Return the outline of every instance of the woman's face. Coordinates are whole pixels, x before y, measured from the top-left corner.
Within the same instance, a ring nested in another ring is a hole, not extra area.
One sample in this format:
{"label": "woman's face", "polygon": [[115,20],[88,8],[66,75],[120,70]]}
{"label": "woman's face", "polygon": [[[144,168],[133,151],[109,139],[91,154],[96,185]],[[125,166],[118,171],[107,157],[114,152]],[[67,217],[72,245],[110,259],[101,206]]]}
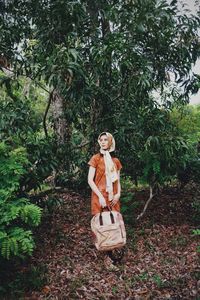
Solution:
{"label": "woman's face", "polygon": [[107,136],[106,135],[102,135],[99,140],[100,146],[103,150],[107,150],[108,149],[110,145],[109,144],[109,140]]}

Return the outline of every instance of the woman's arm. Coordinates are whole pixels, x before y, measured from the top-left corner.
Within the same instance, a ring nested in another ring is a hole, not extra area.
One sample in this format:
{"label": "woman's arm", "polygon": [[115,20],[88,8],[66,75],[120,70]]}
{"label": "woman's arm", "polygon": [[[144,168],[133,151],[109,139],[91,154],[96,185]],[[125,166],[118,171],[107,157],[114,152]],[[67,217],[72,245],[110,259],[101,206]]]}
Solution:
{"label": "woman's arm", "polygon": [[120,169],[118,172],[118,193],[117,193],[120,199],[121,193],[121,189],[120,176]]}
{"label": "woman's arm", "polygon": [[120,175],[120,170],[118,170],[118,187],[117,192],[118,190],[117,194],[115,194],[112,201],[111,202],[111,206],[113,206],[119,201],[121,194],[121,190]]}
{"label": "woman's arm", "polygon": [[94,193],[99,197],[99,201],[101,206],[104,207],[106,206],[106,202],[105,199],[97,187],[94,181],[94,178],[96,170],[94,167],[90,166],[89,168],[88,177],[88,183]]}

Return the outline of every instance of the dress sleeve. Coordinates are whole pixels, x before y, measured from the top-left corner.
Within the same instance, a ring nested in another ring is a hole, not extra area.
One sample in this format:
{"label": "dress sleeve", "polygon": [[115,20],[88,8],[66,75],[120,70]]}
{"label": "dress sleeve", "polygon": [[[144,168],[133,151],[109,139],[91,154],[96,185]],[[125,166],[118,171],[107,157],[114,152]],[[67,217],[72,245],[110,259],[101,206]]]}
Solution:
{"label": "dress sleeve", "polygon": [[122,166],[122,165],[119,159],[116,159],[117,170],[121,170]]}
{"label": "dress sleeve", "polygon": [[88,164],[93,167],[96,168],[97,166],[98,160],[96,155],[93,155],[89,161]]}

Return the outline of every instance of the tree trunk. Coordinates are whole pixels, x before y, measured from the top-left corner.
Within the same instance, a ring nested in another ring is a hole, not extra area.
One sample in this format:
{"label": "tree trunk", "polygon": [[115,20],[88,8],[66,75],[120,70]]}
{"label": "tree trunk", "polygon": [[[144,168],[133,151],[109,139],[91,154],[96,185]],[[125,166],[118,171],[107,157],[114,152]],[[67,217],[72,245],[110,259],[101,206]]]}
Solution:
{"label": "tree trunk", "polygon": [[89,146],[91,153],[95,153],[97,151],[98,145],[96,140],[97,136],[96,135],[97,133],[100,134],[99,129],[99,120],[101,119],[102,111],[102,106],[100,102],[94,98],[92,102],[90,116],[91,127],[91,131],[90,146]]}
{"label": "tree trunk", "polygon": [[63,97],[61,96],[57,90],[54,90],[53,92],[52,103],[52,111],[54,126],[54,130],[57,137],[57,141],[59,145],[64,144],[70,141],[71,135],[71,127],[69,123],[68,125],[65,115],[65,105]]}
{"label": "tree trunk", "polygon": [[134,177],[134,181],[137,188],[138,186],[138,178],[136,174]]}
{"label": "tree trunk", "polygon": [[[102,131],[107,131],[106,122],[102,122],[107,112],[107,102],[104,104],[105,101],[99,96],[98,91],[92,101],[90,115],[90,121],[91,135],[89,149],[90,153],[95,153],[99,147],[96,140],[98,134]],[[96,34],[96,29],[98,26],[101,30],[103,43],[107,36],[111,32],[110,25],[109,21],[104,18],[99,18],[99,13],[101,9],[104,9],[104,2],[101,3],[88,0],[88,12],[90,16],[92,22],[91,23],[91,39],[94,33]],[[96,81],[97,91],[99,88],[103,90],[109,85],[111,78],[111,52],[110,56],[106,65],[102,68],[103,76],[99,75]]]}

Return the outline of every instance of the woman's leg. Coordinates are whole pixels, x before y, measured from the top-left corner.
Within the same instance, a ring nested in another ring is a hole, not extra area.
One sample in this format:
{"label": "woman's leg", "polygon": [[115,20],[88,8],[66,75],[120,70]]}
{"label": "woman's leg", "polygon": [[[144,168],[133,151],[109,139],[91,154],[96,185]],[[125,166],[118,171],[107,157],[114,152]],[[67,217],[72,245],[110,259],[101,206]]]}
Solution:
{"label": "woman's leg", "polygon": [[104,264],[106,268],[107,269],[111,271],[117,271],[119,270],[117,266],[115,264],[111,257],[112,253],[112,251],[107,251],[105,252],[104,253]]}
{"label": "woman's leg", "polygon": [[113,251],[108,251],[107,254],[113,262],[114,265],[121,262],[121,261],[124,256],[125,252],[125,248],[123,247],[124,248],[117,249],[111,250]]}

